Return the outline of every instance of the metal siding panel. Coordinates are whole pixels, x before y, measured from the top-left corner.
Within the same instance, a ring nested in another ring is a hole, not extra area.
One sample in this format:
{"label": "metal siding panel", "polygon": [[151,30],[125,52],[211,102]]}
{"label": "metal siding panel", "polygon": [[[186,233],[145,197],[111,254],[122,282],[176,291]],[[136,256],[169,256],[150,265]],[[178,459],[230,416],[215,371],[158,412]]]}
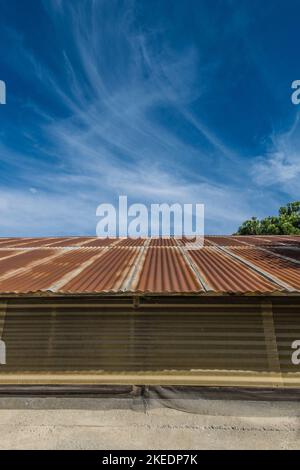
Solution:
{"label": "metal siding panel", "polygon": [[190,312],[188,308],[165,315],[163,309],[150,315],[146,312],[137,314],[129,310],[124,313],[96,309],[83,311],[78,307],[68,311],[58,308],[42,307],[38,308],[7,308],[6,318],[2,336],[7,348],[7,365],[0,368],[0,381],[2,373],[31,372],[91,372],[95,371],[108,373],[115,372],[171,371],[176,372],[203,369],[253,370],[260,371],[268,369],[260,308],[232,315],[229,306],[223,307],[227,311],[226,322],[222,313],[203,307],[197,311]]}
{"label": "metal siding panel", "polygon": [[160,306],[150,313],[146,304],[137,311],[124,304],[123,308],[104,308],[98,303],[68,305],[64,300],[52,305],[37,301],[33,304],[8,301],[2,337],[7,347],[7,364],[0,367],[0,383],[19,383],[23,380],[28,383],[100,383],[156,383],[163,383],[242,385],[300,386],[299,368],[291,364],[291,342],[299,337],[300,299],[285,301],[275,299],[271,305],[271,323],[274,316],[275,339],[279,354],[279,373],[270,362],[267,325],[264,320],[265,308],[260,304],[260,300],[248,298],[248,303],[232,303],[221,299],[209,304],[202,303],[192,308],[187,305],[177,306],[175,310]]}

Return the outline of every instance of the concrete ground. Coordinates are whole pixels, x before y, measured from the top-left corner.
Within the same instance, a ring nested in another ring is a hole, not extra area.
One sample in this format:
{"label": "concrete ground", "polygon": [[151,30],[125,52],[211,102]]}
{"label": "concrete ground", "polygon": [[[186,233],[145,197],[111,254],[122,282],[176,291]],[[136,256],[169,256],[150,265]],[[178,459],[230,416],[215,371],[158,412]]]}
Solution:
{"label": "concrete ground", "polygon": [[300,449],[300,402],[278,402],[234,400],[214,400],[200,399],[196,401],[186,400],[176,400],[172,403],[154,399],[146,403],[142,398],[85,398],[81,397],[63,398],[47,397],[49,398],[0,397],[0,449],[193,449]]}

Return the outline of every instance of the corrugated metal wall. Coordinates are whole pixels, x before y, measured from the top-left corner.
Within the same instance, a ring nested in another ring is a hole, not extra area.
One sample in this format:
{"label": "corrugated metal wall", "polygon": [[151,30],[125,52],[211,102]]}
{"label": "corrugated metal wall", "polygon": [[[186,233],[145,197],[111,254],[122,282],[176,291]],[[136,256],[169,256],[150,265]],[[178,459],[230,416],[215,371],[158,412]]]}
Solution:
{"label": "corrugated metal wall", "polygon": [[2,339],[6,345],[6,365],[0,365],[0,383],[80,383],[185,384],[277,386],[300,386],[300,366],[291,364],[292,342],[300,338],[300,298],[224,297],[190,298],[143,299],[133,305],[134,299],[127,298],[77,300],[57,299],[12,299],[2,303],[1,311],[2,325]]}

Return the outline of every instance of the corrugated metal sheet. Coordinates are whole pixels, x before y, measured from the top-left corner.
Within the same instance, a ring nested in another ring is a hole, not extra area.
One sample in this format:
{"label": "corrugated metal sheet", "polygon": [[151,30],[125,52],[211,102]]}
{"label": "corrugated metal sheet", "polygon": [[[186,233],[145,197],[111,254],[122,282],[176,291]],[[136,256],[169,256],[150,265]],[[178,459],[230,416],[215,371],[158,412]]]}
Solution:
{"label": "corrugated metal sheet", "polygon": [[293,291],[300,292],[300,248],[297,244],[297,237],[259,237],[211,236],[205,238],[205,247],[195,250],[184,250],[187,238],[119,239],[101,239],[93,237],[50,237],[43,239],[12,239],[0,240],[0,295],[10,294],[45,293],[86,294],[90,293],[105,294],[109,292],[120,293],[182,294],[229,293],[255,293],[264,294],[269,292],[285,294]]}
{"label": "corrugated metal sheet", "polygon": [[102,247],[109,246],[118,242],[118,240],[117,239],[105,238],[93,238],[95,239],[91,239],[91,241],[87,243],[85,243],[85,247]]}
{"label": "corrugated metal sheet", "polygon": [[278,255],[279,253],[279,255],[287,257],[297,261],[300,261],[300,249],[296,247],[290,247],[268,247],[268,250]]}
{"label": "corrugated metal sheet", "polygon": [[224,246],[242,246],[247,242],[244,242],[236,237],[228,236],[210,236],[206,237],[206,239],[211,245]]}
{"label": "corrugated metal sheet", "polygon": [[20,250],[0,250],[0,259],[7,257],[12,256],[20,252]]}
{"label": "corrugated metal sheet", "polygon": [[202,275],[212,290],[219,292],[272,292],[282,290],[274,283],[266,279],[261,275],[250,269],[236,260],[221,252],[217,249],[212,248],[193,251],[189,251],[190,255],[196,264]]}
{"label": "corrugated metal sheet", "polygon": [[47,246],[54,247],[65,247],[80,246],[86,244],[84,243],[90,240],[90,237],[70,237],[72,238],[62,239],[60,241],[56,241],[52,240],[52,242],[47,244]]}
{"label": "corrugated metal sheet", "polygon": [[142,271],[139,278],[133,286],[133,290],[140,292],[163,293],[190,293],[202,291],[202,287],[197,280],[190,267],[186,262],[181,252],[178,248],[156,248],[150,247],[147,251]]}
{"label": "corrugated metal sheet", "polygon": [[143,246],[146,244],[147,240],[148,239],[136,238],[137,239],[131,238],[123,238],[118,241],[118,246],[125,246],[130,247],[139,246]]}
{"label": "corrugated metal sheet", "polygon": [[[58,239],[54,237],[50,237],[48,238],[30,239],[30,238],[14,240],[14,241],[9,240],[6,244],[7,247],[29,248],[42,247],[48,246],[49,243],[57,242],[60,239]],[[1,249],[3,245],[1,243],[0,247]]]}
{"label": "corrugated metal sheet", "polygon": [[[188,244],[196,242],[196,239],[193,237],[188,237],[190,238],[184,237],[180,238],[176,238],[177,244],[180,246],[185,246]],[[210,237],[205,237],[203,241],[203,246],[211,246],[212,244],[212,242],[207,239]]]}
{"label": "corrugated metal sheet", "polygon": [[6,365],[0,365],[0,384],[65,384],[69,383],[84,384],[100,383],[213,385],[299,387],[300,381],[299,368],[292,363],[291,358],[293,351],[291,344],[300,334],[299,322],[300,308],[299,298],[265,300],[261,298],[211,298],[196,297],[189,302],[177,301],[170,305],[156,304],[155,300],[145,301],[135,308],[126,304],[107,305],[82,299],[71,302],[66,299],[37,299],[25,301],[21,299],[10,299],[7,305],[5,322],[2,336],[7,348]]}
{"label": "corrugated metal sheet", "polygon": [[150,241],[150,246],[153,247],[165,247],[174,246],[178,246],[177,242],[175,238],[152,238]]}
{"label": "corrugated metal sheet", "polygon": [[268,237],[268,244],[263,239],[220,236],[206,238],[204,247],[196,250],[184,250],[185,239],[150,239],[137,240],[72,237],[0,240],[0,339],[5,341],[7,353],[6,365],[0,366],[0,384],[92,384],[97,383],[213,385],[300,387],[300,368],[291,362],[293,341],[298,340],[300,332],[300,268],[298,238]]}
{"label": "corrugated metal sheet", "polygon": [[71,280],[66,284],[62,286],[60,290],[64,292],[79,293],[86,293],[118,291],[122,291],[122,287],[139,253],[138,249],[130,248],[119,249],[116,247],[115,249],[111,249],[104,252],[101,257],[92,262],[90,265],[79,273]]}
{"label": "corrugated metal sheet", "polygon": [[[71,250],[62,254],[58,252],[56,257],[52,258],[49,262],[46,261],[35,266],[31,267],[19,274],[11,276],[7,279],[3,279],[3,274],[0,278],[0,292],[9,293],[7,292],[26,293],[45,291],[50,290],[52,285],[72,270],[79,266],[96,253],[91,250],[84,250],[83,248],[79,250]],[[49,255],[49,249],[43,252],[47,258]],[[12,260],[12,258],[6,261]]]}
{"label": "corrugated metal sheet", "polygon": [[265,250],[261,250],[254,248],[239,248],[235,247],[230,249],[231,251],[245,259],[253,263],[258,267],[280,279],[294,288],[300,291],[300,264],[282,258],[277,256],[269,251]]}
{"label": "corrugated metal sheet", "polygon": [[[202,369],[223,369],[268,370],[268,365],[260,305],[230,307],[223,304],[212,307],[200,305],[196,311],[186,306],[178,309],[175,314],[161,310],[149,312],[144,308],[139,309],[138,316],[130,309],[119,311],[106,310],[100,307],[88,308],[75,305],[71,308],[58,307],[54,308],[41,305],[32,308],[28,305],[21,307],[10,303],[7,310],[5,326],[3,337],[9,352],[7,359],[7,366],[1,367],[0,372],[71,371],[97,371],[115,372],[154,371]],[[223,321],[226,312],[226,322]]]}
{"label": "corrugated metal sheet", "polygon": [[[28,238],[24,239],[20,238],[13,238],[8,240],[2,241],[0,243],[0,248],[9,247],[13,247],[11,248],[17,247],[20,245],[26,244],[30,242],[35,240],[36,239]],[[45,241],[44,242],[45,244]]]}
{"label": "corrugated metal sheet", "polygon": [[[235,240],[243,243],[241,244],[245,244],[259,246],[272,245],[275,243],[280,243],[280,241],[278,238],[274,238],[265,236],[241,236],[237,237],[230,237]],[[236,245],[238,244],[240,243],[236,243]]]}
{"label": "corrugated metal sheet", "polygon": [[11,271],[14,272],[21,268],[30,267],[31,264],[39,260],[43,260],[47,258],[55,253],[55,251],[38,249],[36,250],[31,250],[0,260],[0,280],[7,276]]}
{"label": "corrugated metal sheet", "polygon": [[300,247],[300,237],[274,237],[274,239],[272,239],[272,243],[278,245],[288,246],[292,245],[293,246]]}

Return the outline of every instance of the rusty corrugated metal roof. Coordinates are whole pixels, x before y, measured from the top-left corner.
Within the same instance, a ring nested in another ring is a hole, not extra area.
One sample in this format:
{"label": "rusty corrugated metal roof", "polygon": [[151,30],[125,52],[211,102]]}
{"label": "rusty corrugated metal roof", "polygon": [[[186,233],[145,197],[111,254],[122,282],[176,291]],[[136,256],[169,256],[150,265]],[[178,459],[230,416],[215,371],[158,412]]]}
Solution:
{"label": "rusty corrugated metal roof", "polygon": [[[70,250],[66,252],[55,251],[53,255],[53,250],[49,255],[49,250],[45,250],[45,259],[41,259],[39,263],[29,263],[27,266],[21,273],[16,270],[16,274],[10,270],[8,278],[3,274],[0,275],[0,292],[9,292],[24,293],[44,291],[50,290],[53,283],[57,282],[65,275],[79,266],[90,258],[94,253],[90,250],[80,249],[82,250]],[[13,258],[9,258],[10,262]],[[17,257],[22,255],[17,255]]]}
{"label": "rusty corrugated metal roof", "polygon": [[265,278],[260,274],[243,265],[237,260],[215,248],[210,249],[203,249],[190,251],[189,253],[196,264],[199,270],[212,290],[219,292],[254,292],[252,291],[267,292],[278,291],[278,286]]}
{"label": "rusty corrugated metal roof", "polygon": [[[241,245],[239,244],[246,245],[263,246],[267,245],[272,245],[274,244],[274,239],[273,241],[272,237],[266,236],[234,236],[229,238],[233,239],[233,243],[230,244],[233,245]],[[279,239],[277,237],[275,240],[279,245],[281,243]],[[242,243],[235,243],[234,241],[238,242],[238,241]]]}
{"label": "rusty corrugated metal roof", "polygon": [[11,256],[20,252],[20,250],[8,250],[2,249],[4,250],[0,250],[0,259],[5,258]]}
{"label": "rusty corrugated metal roof", "polygon": [[29,267],[34,263],[39,260],[47,259],[56,252],[52,250],[35,249],[37,250],[27,250],[18,254],[14,252],[12,256],[3,258],[5,259],[0,259],[0,279],[7,278],[7,277],[11,271],[15,276],[17,271],[17,270],[22,268]]}
{"label": "rusty corrugated metal roof", "polygon": [[139,238],[135,239],[131,238],[123,238],[118,241],[118,246],[144,246],[147,241],[147,239]]}
{"label": "rusty corrugated metal roof", "polygon": [[[243,246],[246,242],[242,240],[241,239],[240,241],[238,237],[228,236],[210,236],[206,237],[206,241],[207,240],[209,245],[226,246]],[[239,237],[242,238],[244,237]]]}
{"label": "rusty corrugated metal roof", "polygon": [[288,258],[290,258],[297,261],[300,261],[300,250],[298,247],[294,247],[288,246],[289,247],[283,246],[285,247],[268,247],[268,250],[273,252],[278,255],[284,256]]}
{"label": "rusty corrugated metal roof", "polygon": [[133,285],[133,289],[139,292],[162,293],[188,293],[203,291],[202,287],[186,261],[179,248],[168,248],[164,247],[158,248],[151,247],[147,250],[142,270],[139,277]]}
{"label": "rusty corrugated metal roof", "polygon": [[96,292],[94,293],[105,292],[111,292],[122,291],[125,280],[134,264],[139,252],[136,248],[125,248],[121,249],[116,247],[115,249],[102,250],[102,255],[94,260],[89,266],[84,269],[74,277],[66,284],[62,286],[62,292],[83,293]]}
{"label": "rusty corrugated metal roof", "polygon": [[258,269],[262,269],[272,276],[274,276],[293,288],[300,291],[300,264],[295,261],[285,259],[268,250],[262,250],[255,248],[250,248],[230,247],[230,251],[249,261],[255,265]]}
{"label": "rusty corrugated metal roof", "polygon": [[116,244],[118,241],[117,239],[107,238],[97,238],[93,237],[95,238],[91,238],[91,241],[85,243],[85,247],[102,247],[112,245],[112,244]]}
{"label": "rusty corrugated metal roof", "polygon": [[186,238],[146,238],[142,239],[79,237],[13,238],[0,239],[0,295],[17,294],[104,294],[109,293],[118,294],[185,295],[192,294],[256,294],[277,293],[277,294],[300,293],[300,237],[274,236],[263,237],[247,236],[207,236],[203,248],[194,250],[185,250]]}
{"label": "rusty corrugated metal roof", "polygon": [[177,246],[178,244],[176,239],[171,237],[169,238],[152,238],[150,241],[150,246],[153,247],[164,247],[173,246]]}

